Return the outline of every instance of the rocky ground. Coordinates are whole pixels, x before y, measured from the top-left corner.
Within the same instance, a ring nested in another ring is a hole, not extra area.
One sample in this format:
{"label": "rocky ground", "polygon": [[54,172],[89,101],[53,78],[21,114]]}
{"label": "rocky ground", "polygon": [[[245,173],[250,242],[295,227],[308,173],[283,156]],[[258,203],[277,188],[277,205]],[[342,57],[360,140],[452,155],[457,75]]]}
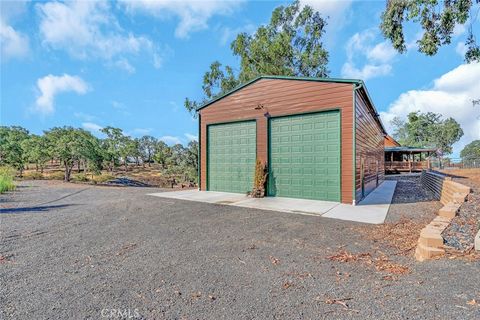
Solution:
{"label": "rocky ground", "polygon": [[444,232],[443,235],[447,246],[465,253],[469,253],[473,251],[474,247],[474,239],[480,227],[480,179],[477,178],[480,174],[480,169],[475,170],[471,169],[463,169],[465,170],[445,171],[444,172],[453,176],[453,180],[460,183],[471,187],[472,191],[468,197],[466,202],[462,205],[459,213],[456,217],[452,219],[451,223]]}

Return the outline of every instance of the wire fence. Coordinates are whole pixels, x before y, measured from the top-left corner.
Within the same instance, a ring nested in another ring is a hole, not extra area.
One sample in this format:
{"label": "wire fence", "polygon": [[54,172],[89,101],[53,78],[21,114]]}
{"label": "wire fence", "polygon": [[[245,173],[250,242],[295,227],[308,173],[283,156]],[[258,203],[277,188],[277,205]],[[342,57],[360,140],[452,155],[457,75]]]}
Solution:
{"label": "wire fence", "polygon": [[464,158],[455,158],[433,159],[430,160],[430,165],[432,169],[461,169],[480,168],[480,157],[466,157]]}

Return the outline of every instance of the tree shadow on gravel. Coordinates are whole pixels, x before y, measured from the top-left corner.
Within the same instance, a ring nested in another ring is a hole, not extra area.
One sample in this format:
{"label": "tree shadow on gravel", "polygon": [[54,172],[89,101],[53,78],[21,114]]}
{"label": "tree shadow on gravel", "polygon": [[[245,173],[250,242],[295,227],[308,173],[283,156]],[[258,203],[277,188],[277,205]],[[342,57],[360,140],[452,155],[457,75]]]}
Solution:
{"label": "tree shadow on gravel", "polygon": [[26,207],[8,208],[4,208],[0,209],[0,214],[17,214],[33,212],[44,212],[56,209],[66,208],[67,207],[73,206],[76,204],[64,204],[62,205],[38,206]]}

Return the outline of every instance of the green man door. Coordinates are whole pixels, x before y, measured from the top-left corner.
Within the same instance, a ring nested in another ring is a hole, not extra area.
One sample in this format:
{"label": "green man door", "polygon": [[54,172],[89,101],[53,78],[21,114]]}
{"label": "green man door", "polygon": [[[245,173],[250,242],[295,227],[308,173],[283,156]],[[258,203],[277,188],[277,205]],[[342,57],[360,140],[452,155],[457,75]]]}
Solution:
{"label": "green man door", "polygon": [[210,191],[218,191],[240,193],[245,193],[252,190],[256,157],[256,121],[245,121],[232,123],[213,125],[208,125],[207,176],[207,189]]}
{"label": "green man door", "polygon": [[269,125],[269,166],[268,195],[274,196],[335,201],[340,201],[340,111],[327,111],[326,112],[271,118]]}

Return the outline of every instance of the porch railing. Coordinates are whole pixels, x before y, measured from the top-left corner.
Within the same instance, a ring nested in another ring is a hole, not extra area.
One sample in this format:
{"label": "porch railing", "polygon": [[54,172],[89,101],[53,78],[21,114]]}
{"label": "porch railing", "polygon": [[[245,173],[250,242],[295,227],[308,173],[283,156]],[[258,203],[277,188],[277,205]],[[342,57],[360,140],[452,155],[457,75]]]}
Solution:
{"label": "porch railing", "polygon": [[429,167],[429,161],[385,161],[385,170],[391,172],[408,172],[419,171],[430,168]]}

